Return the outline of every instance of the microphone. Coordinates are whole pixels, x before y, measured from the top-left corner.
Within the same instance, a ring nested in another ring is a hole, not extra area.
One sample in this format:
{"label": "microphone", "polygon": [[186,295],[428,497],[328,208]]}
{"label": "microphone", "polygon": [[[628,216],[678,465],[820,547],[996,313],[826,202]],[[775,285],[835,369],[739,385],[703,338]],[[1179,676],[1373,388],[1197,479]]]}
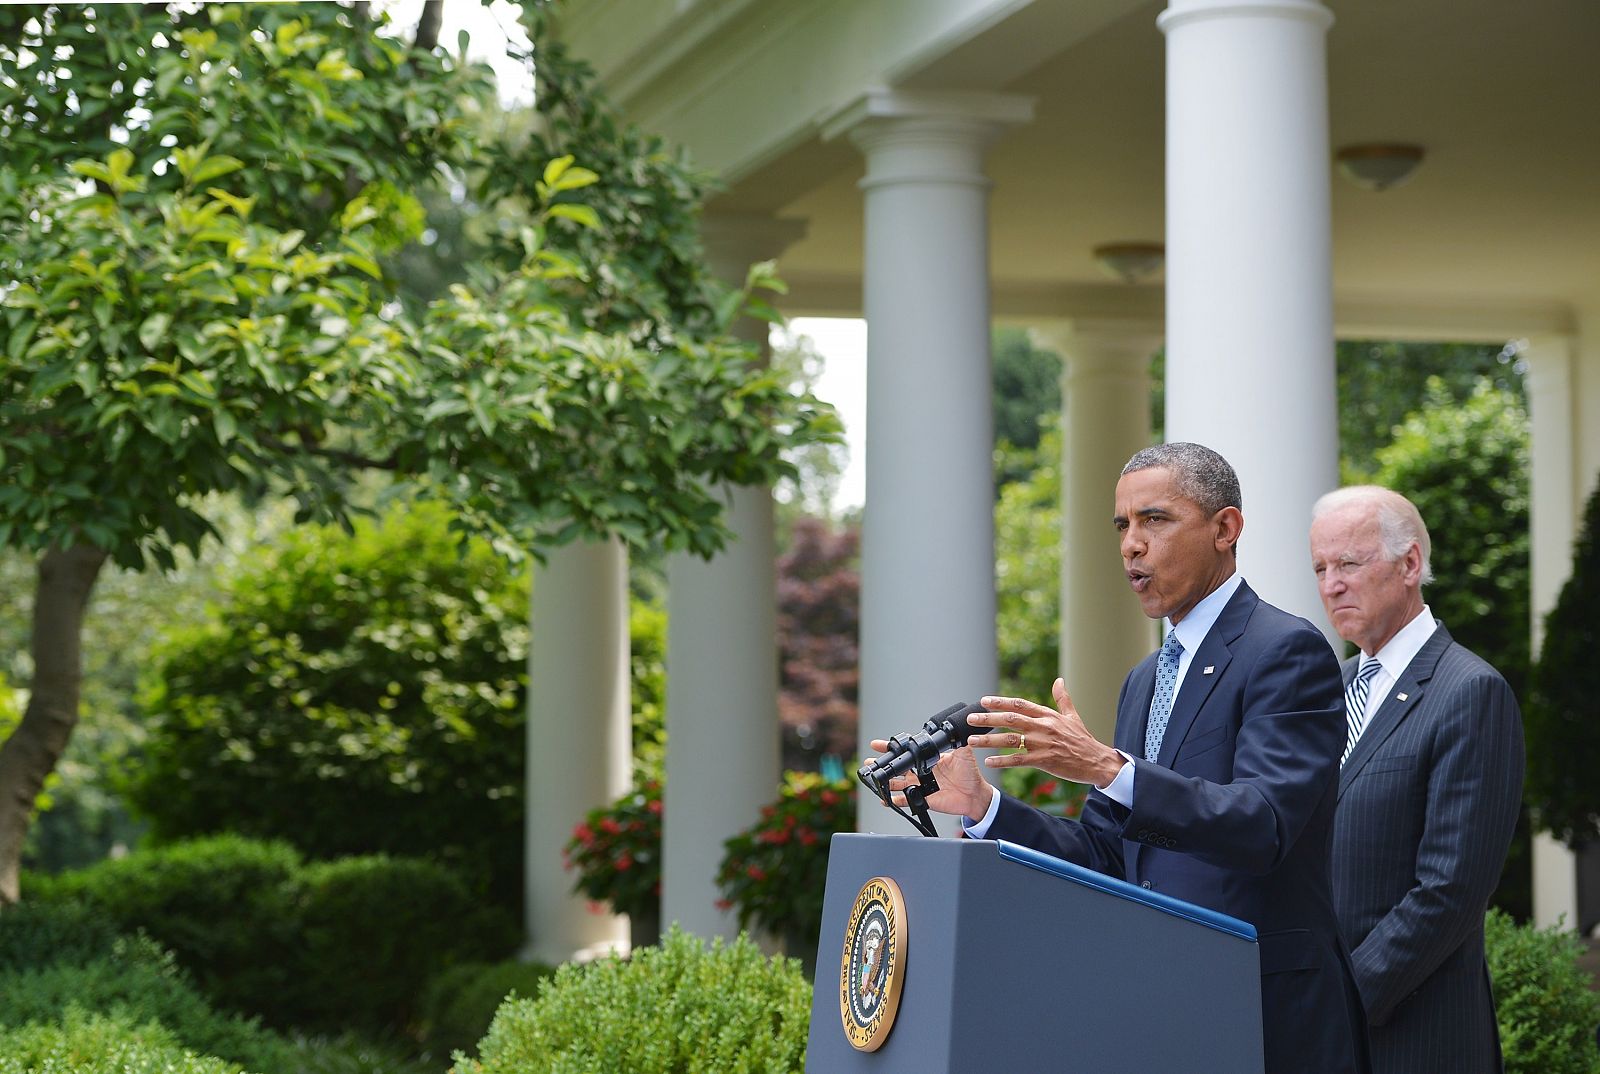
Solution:
{"label": "microphone", "polygon": [[915,768],[922,774],[941,754],[965,745],[970,735],[989,733],[993,728],[968,725],[968,716],[987,711],[976,703],[957,702],[936,714],[925,722],[921,731],[897,735],[888,740],[888,751],[863,763],[858,772],[858,778],[881,799],[888,801],[890,794],[888,784],[891,779]]}

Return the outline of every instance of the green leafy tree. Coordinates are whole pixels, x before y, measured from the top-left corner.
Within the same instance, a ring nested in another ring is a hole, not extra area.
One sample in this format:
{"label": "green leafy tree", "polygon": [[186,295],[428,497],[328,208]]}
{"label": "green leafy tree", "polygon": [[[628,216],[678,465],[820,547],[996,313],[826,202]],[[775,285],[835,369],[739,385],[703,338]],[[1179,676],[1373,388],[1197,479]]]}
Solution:
{"label": "green leafy tree", "polygon": [[[827,417],[751,366],[749,350],[723,332],[751,303],[751,290],[720,293],[697,276],[694,308],[656,301],[641,281],[625,318],[604,282],[613,270],[581,236],[602,222],[583,192],[609,197],[601,176],[566,157],[540,161],[528,183],[533,224],[522,231],[517,267],[455,291],[416,322],[375,317],[387,293],[376,258],[415,236],[423,221],[410,187],[467,151],[459,102],[488,84],[425,47],[406,48],[334,4],[5,9],[0,58],[0,126],[19,148],[0,169],[0,278],[7,278],[0,371],[0,542],[39,556],[32,628],[33,684],[23,721],[0,748],[0,903],[16,900],[16,868],[34,801],[79,720],[83,615],[105,562],[168,568],[215,531],[205,509],[208,494],[290,492],[300,521],[348,521],[367,493],[355,477],[371,470],[451,503],[462,528],[483,534],[507,555],[597,534],[709,555],[726,538],[716,484],[769,482],[787,470],[783,448],[832,431]],[[624,185],[642,181],[627,155],[606,158]],[[672,248],[667,270],[696,250]],[[661,236],[640,235],[638,258]]]}
{"label": "green leafy tree", "polygon": [[1062,362],[1058,354],[1035,347],[1024,327],[1001,327],[992,334],[992,399],[994,434],[997,445],[997,491],[1011,482],[1026,479],[1040,461],[1054,469],[1057,461],[1035,453],[1046,430],[1059,423],[1062,401],[1061,386]]}
{"label": "green leafy tree", "polygon": [[1061,543],[1060,471],[1061,433],[1054,419],[1044,422],[1044,431],[1027,464],[1016,467],[1027,476],[1002,487],[995,515],[996,548],[997,647],[1000,659],[1000,692],[1012,696],[1045,697],[1059,671],[1059,647]]}
{"label": "green leafy tree", "polygon": [[301,527],[251,555],[222,581],[219,599],[198,622],[172,626],[151,654],[152,670],[141,698],[146,735],[141,761],[128,775],[129,798],[163,841],[227,831],[262,839],[284,839],[314,858],[376,853],[432,856],[448,862],[508,906],[517,906],[520,890],[528,577],[478,539],[462,550],[442,507],[419,504],[391,510],[377,523],[360,519],[349,536],[336,527]]}
{"label": "green leafy tree", "polygon": [[1447,624],[1456,640],[1489,661],[1503,674],[1519,697],[1525,696],[1530,659],[1529,416],[1514,395],[1484,380],[1458,405],[1446,384],[1430,379],[1423,404],[1398,427],[1393,442],[1376,453],[1378,483],[1407,495],[1417,506],[1431,533],[1434,582],[1423,591],[1433,613]]}
{"label": "green leafy tree", "polygon": [[1596,721],[1596,697],[1600,695],[1600,627],[1594,611],[1600,598],[1600,493],[1591,494],[1574,550],[1571,573],[1544,624],[1542,648],[1524,713],[1528,747],[1527,797],[1539,824],[1576,849],[1600,837],[1600,789],[1595,778],[1600,769],[1600,728]]}
{"label": "green leafy tree", "polygon": [[1523,366],[1517,357],[1517,347],[1461,343],[1348,340],[1337,343],[1336,354],[1341,454],[1348,483],[1367,481],[1382,464],[1376,459],[1380,451],[1397,437],[1399,427],[1426,402],[1431,405],[1466,403],[1484,378],[1519,401],[1523,400]]}

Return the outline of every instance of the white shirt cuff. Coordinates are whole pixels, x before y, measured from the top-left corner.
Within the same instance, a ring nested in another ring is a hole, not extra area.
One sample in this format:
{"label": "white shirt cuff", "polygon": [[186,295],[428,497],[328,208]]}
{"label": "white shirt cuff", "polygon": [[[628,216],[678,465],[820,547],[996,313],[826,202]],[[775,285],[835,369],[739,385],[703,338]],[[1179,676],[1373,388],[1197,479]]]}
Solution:
{"label": "white shirt cuff", "polygon": [[962,817],[962,825],[965,833],[968,837],[980,839],[985,837],[990,827],[996,818],[1001,798],[1001,792],[996,788],[992,794],[990,803],[984,815],[979,821],[970,823],[966,817]]}
{"label": "white shirt cuff", "polygon": [[1097,788],[1105,795],[1126,808],[1132,809],[1134,792],[1134,773],[1135,767],[1132,759],[1126,754],[1119,750],[1125,760],[1124,764],[1111,782],[1104,787]]}

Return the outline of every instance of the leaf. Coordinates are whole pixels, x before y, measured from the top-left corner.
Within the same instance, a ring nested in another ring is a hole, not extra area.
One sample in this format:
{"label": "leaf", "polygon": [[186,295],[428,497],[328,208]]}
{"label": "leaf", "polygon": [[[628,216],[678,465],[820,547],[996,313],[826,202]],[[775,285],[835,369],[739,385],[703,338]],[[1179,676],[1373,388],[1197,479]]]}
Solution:
{"label": "leaf", "polygon": [[587,228],[600,229],[600,218],[594,209],[587,205],[572,203],[563,203],[550,206],[547,210],[547,215],[554,217],[560,217],[572,220]]}
{"label": "leaf", "polygon": [[148,317],[141,325],[138,332],[140,342],[147,352],[155,350],[167,333],[171,323],[171,316],[163,312],[158,312]]}
{"label": "leaf", "polygon": [[191,182],[196,185],[204,183],[237,170],[244,167],[244,162],[234,157],[225,155],[219,155],[206,158],[192,177]]}
{"label": "leaf", "polygon": [[575,159],[571,154],[551,160],[546,166],[543,175],[543,182],[548,187],[553,187],[560,180],[562,176],[572,165]]}

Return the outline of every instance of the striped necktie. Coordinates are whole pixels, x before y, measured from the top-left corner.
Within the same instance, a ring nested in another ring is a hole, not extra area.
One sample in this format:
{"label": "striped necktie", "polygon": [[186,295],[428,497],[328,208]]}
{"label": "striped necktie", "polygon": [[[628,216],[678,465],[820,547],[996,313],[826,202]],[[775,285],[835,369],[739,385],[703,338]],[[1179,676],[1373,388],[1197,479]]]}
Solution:
{"label": "striped necktie", "polygon": [[1159,652],[1156,667],[1156,682],[1145,736],[1144,755],[1146,760],[1154,761],[1159,753],[1162,739],[1167,726],[1173,701],[1180,655],[1183,648],[1174,630],[1168,633]]}
{"label": "striped necktie", "polygon": [[1377,659],[1364,657],[1359,669],[1346,688],[1345,701],[1347,724],[1347,744],[1341,759],[1341,765],[1347,760],[1366,723],[1366,710],[1371,682],[1381,668],[1381,664]]}

